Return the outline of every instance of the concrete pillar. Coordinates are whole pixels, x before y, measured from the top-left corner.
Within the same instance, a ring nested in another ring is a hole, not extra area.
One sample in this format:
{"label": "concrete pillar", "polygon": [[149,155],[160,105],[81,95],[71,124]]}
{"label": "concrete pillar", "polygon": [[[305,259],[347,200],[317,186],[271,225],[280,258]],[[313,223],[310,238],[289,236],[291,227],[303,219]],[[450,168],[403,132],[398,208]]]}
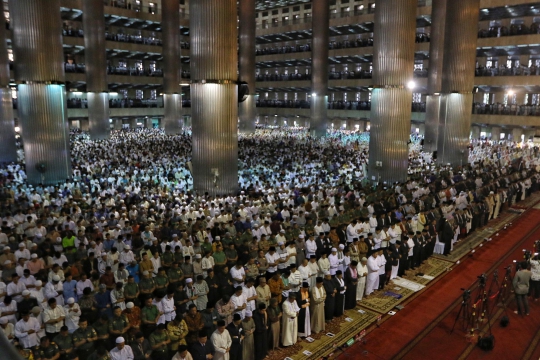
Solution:
{"label": "concrete pillar", "polygon": [[149,117],[145,118],[144,123],[144,127],[148,129],[152,129],[153,127],[153,123],[152,118],[147,118]]}
{"label": "concrete pillar", "polygon": [[114,130],[121,130],[123,127],[123,121],[120,119],[115,119],[117,120],[113,120],[114,128]]}
{"label": "concrete pillar", "polygon": [[533,140],[536,133],[536,130],[534,129],[528,129],[524,131],[525,137],[525,141]]}
{"label": "concrete pillar", "polygon": [[513,128],[511,132],[511,140],[518,143],[522,141],[522,140],[521,136],[524,135],[524,131],[523,128],[517,127],[519,128]]}
{"label": "concrete pillar", "polygon": [[389,183],[406,180],[408,167],[408,145],[410,128],[412,93],[406,86],[413,78],[414,55],[415,43],[417,0],[379,0],[375,12],[374,47],[373,77],[374,88],[372,92],[371,119],[370,156],[368,176],[371,181],[385,181]]}
{"label": "concrete pillar", "polygon": [[479,7],[479,0],[448,0],[446,11],[447,16],[443,64],[445,70],[442,77],[442,91],[437,150],[437,159],[439,163],[455,166],[462,166],[468,162],[468,148],[469,143],[473,97],[474,77],[475,72]]}
{"label": "concrete pillar", "polygon": [[237,69],[238,65],[237,42],[237,0],[190,0],[190,24],[191,46],[190,50],[192,117],[192,142],[193,154],[192,161],[194,188],[200,195],[207,192],[211,195],[236,193],[238,185],[238,102]]}
{"label": "concrete pillar", "polygon": [[182,106],[181,93],[181,58],[179,0],[162,0],[163,56],[164,75],[163,81],[164,117],[163,127],[167,135],[174,135],[182,132],[182,115],[181,110]]}
{"label": "concrete pillar", "polygon": [[310,131],[312,135],[318,138],[325,136],[328,122],[327,116],[328,92],[328,76],[329,54],[328,44],[329,42],[329,0],[312,0],[312,65],[311,88],[312,92],[311,101],[311,126]]}
{"label": "concrete pillar", "polygon": [[20,84],[18,88],[18,113],[24,147],[27,178],[30,184],[56,184],[65,180],[71,176],[71,165],[69,141],[69,125],[66,118],[67,109],[62,38],[62,27],[59,0],[42,1],[36,0],[9,0],[9,5],[12,28],[12,42],[14,55],[17,60],[14,64],[15,78]]}
{"label": "concrete pillar", "polygon": [[501,128],[496,126],[492,126],[491,131],[491,140],[494,141],[499,141],[500,139],[501,132]]}
{"label": "concrete pillar", "polygon": [[[17,161],[17,154],[15,134],[15,129],[11,88],[9,87],[10,77],[9,62],[7,48],[7,34],[5,26],[0,26],[0,163],[7,163]],[[1,24],[5,24],[5,19],[3,14],[0,16]]]}
{"label": "concrete pillar", "polygon": [[481,131],[480,126],[472,126],[471,129],[471,136],[470,134],[471,139],[475,140],[480,138],[480,133]]}
{"label": "concrete pillar", "polygon": [[430,39],[430,45],[428,77],[428,95],[426,99],[426,116],[425,120],[426,128],[424,143],[424,150],[428,152],[433,152],[437,150],[437,146],[440,114],[440,93],[442,89],[443,57],[444,51],[446,20],[446,8],[448,0],[432,0],[432,19]]}
{"label": "concrete pillar", "polygon": [[239,80],[247,83],[249,91],[246,100],[239,104],[239,131],[242,133],[253,133],[255,129],[256,112],[255,105],[256,99],[255,76],[255,63],[256,21],[255,0],[239,0]]}
{"label": "concrete pillar", "polygon": [[110,134],[109,119],[109,98],[107,76],[106,42],[104,34],[106,30],[104,12],[104,3],[100,0],[87,0],[82,2],[83,12],[83,21],[85,52],[86,76],[88,106],[89,128],[89,132],[91,140],[99,140],[108,139]]}

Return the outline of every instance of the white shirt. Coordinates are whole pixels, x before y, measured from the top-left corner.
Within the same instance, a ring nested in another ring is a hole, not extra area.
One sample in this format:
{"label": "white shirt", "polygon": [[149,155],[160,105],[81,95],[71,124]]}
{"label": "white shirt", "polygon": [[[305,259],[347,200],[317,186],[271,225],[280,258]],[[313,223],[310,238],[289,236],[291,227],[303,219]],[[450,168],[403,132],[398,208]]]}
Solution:
{"label": "white shirt", "polygon": [[243,281],[238,281],[235,279],[243,279],[243,278],[245,275],[245,271],[243,267],[242,266],[239,270],[236,266],[233,266],[230,270],[231,278],[232,276],[234,286],[243,286]]}
{"label": "white shirt", "polygon": [[[36,318],[30,317],[27,322],[21,319],[15,326],[15,335],[19,340],[22,346],[26,349],[34,347],[40,344],[38,337],[38,332],[40,331],[41,327],[39,322]],[[36,331],[32,334],[28,334],[29,329]]]}
{"label": "white shirt", "polygon": [[48,306],[44,309],[43,314],[43,322],[46,323],[45,328],[46,332],[52,333],[56,333],[60,332],[61,327],[64,326],[64,321],[57,322],[53,324],[46,324],[51,319],[58,319],[65,316],[65,312],[62,306],[57,305],[53,310]]}
{"label": "white shirt", "polygon": [[132,360],[134,359],[134,355],[132,350],[130,346],[125,344],[121,351],[116,347],[115,347],[109,352],[111,359],[112,360]]}
{"label": "white shirt", "polygon": [[[235,293],[231,298],[231,300],[234,305],[235,309],[245,304],[248,305],[246,300],[247,298],[243,291],[242,294],[239,296],[238,297]],[[234,312],[240,314],[242,319],[243,319],[245,315],[245,310],[247,309],[247,305],[244,310],[236,311]]]}

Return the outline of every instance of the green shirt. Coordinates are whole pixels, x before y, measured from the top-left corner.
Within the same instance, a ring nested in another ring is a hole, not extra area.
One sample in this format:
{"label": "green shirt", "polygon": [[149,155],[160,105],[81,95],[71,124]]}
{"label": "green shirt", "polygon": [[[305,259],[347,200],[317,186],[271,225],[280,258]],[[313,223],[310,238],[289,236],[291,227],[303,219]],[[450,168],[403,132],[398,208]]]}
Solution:
{"label": "green shirt", "polygon": [[178,282],[179,280],[183,275],[183,274],[182,270],[178,267],[179,268],[172,268],[168,270],[168,276],[169,280],[171,283]]}
{"label": "green shirt", "polygon": [[226,260],[226,256],[224,252],[223,251],[219,252],[217,251],[215,252],[214,252],[212,256],[213,256],[216,264],[225,262]]}
{"label": "green shirt", "polygon": [[46,359],[54,357],[55,355],[59,353],[59,351],[58,347],[55,343],[51,343],[47,348],[39,347],[37,349],[35,353],[36,354],[35,358],[44,358]]}
{"label": "green shirt", "polygon": [[60,350],[68,350],[74,348],[74,344],[72,335],[68,333],[66,336],[60,334],[54,337],[54,343],[57,345]]}
{"label": "green shirt", "polygon": [[154,279],[156,286],[161,287],[165,287],[168,282],[168,280],[167,276],[165,276],[157,275]]}
{"label": "green shirt", "polygon": [[155,287],[155,283],[153,279],[149,278],[142,278],[139,283],[139,287],[142,291],[146,291],[151,290]]}
{"label": "green shirt", "polygon": [[205,242],[201,244],[201,248],[203,249],[204,253],[208,252],[209,250],[211,253],[212,249],[212,245],[211,243],[207,243]]}
{"label": "green shirt", "polygon": [[141,319],[143,324],[145,324],[145,321],[153,322],[157,321],[158,315],[159,317],[159,312],[158,308],[154,305],[149,306],[151,307],[145,306],[141,311]]}
{"label": "green shirt", "polygon": [[99,320],[92,325],[92,326],[97,334],[98,338],[99,337],[110,334],[109,333],[108,330],[108,321],[104,323]]}
{"label": "green shirt", "polygon": [[170,251],[166,251],[168,252],[163,253],[161,257],[162,261],[162,264],[165,266],[171,266],[172,262],[173,264],[174,254]]}
{"label": "green shirt", "polygon": [[139,290],[139,287],[137,283],[126,283],[124,287],[124,295],[129,298],[134,298]]}
{"label": "green shirt", "polygon": [[[97,337],[97,333],[96,332],[92,327],[88,326],[84,330],[80,328],[79,328],[73,332],[72,337],[73,335],[73,342],[75,343],[79,342],[84,339],[84,340],[88,340],[88,339]],[[91,349],[94,347],[94,342],[86,342],[78,347],[78,349],[86,350]]]}
{"label": "green shirt", "polygon": [[[154,331],[149,337],[149,341],[152,347],[159,343],[169,340],[169,335],[168,337],[167,331],[161,331],[161,333],[158,333],[158,331]],[[153,351],[163,351],[167,350],[167,345],[163,345],[159,347],[154,349]]]}
{"label": "green shirt", "polygon": [[109,322],[109,324],[108,328],[109,332],[116,331],[118,331],[123,332],[125,327],[129,326],[129,321],[125,315],[122,315],[119,317],[114,316]]}

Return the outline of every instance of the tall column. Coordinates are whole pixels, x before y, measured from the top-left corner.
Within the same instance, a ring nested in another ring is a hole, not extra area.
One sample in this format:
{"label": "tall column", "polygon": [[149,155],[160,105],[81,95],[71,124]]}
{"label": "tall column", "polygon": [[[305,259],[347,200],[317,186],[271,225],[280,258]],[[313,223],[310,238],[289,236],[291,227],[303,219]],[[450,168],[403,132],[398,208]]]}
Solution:
{"label": "tall column", "polygon": [[417,0],[379,0],[375,12],[374,45],[374,65],[371,113],[369,175],[370,180],[392,182],[406,180],[408,167],[408,145],[410,129],[412,93],[406,86],[413,78]]}
{"label": "tall column", "polygon": [[12,97],[11,90],[9,86],[10,78],[9,62],[7,48],[7,40],[4,15],[0,15],[0,103],[0,163],[17,162],[17,153],[15,135],[15,129]]}
{"label": "tall column", "polygon": [[164,120],[163,126],[166,134],[171,135],[182,133],[182,111],[181,88],[180,84],[181,80],[181,59],[179,2],[178,0],[162,0],[162,4],[163,54],[164,75],[163,80]]}
{"label": "tall column", "polygon": [[424,140],[424,150],[428,152],[437,151],[438,129],[440,113],[440,93],[442,89],[443,56],[444,52],[446,17],[446,9],[448,0],[432,0],[432,15],[428,77],[428,95],[426,99],[426,119],[425,117],[426,130]]}
{"label": "tall column", "polygon": [[9,0],[9,6],[13,27],[12,36],[14,56],[17,60],[14,65],[15,78],[20,84],[18,88],[18,113],[24,147],[27,177],[30,184],[57,184],[71,176],[71,166],[68,123],[66,118],[67,106],[64,82],[65,81],[62,38],[62,26],[59,0],[42,1],[38,0]]}
{"label": "tall column", "polygon": [[481,129],[480,126],[472,126],[471,129],[471,136],[470,134],[471,139],[475,139],[476,140],[480,138]]}
{"label": "tall column", "polygon": [[256,112],[255,105],[256,98],[255,77],[255,63],[256,21],[255,0],[239,0],[239,80],[247,83],[249,90],[247,98],[245,101],[239,104],[239,131],[243,133],[253,133],[255,130]]}
{"label": "tall column", "polygon": [[496,126],[492,126],[491,131],[491,140],[494,141],[500,141],[501,129],[500,127]]}
{"label": "tall column", "polygon": [[512,136],[512,141],[520,143],[522,142],[522,138],[521,137],[524,133],[523,128],[519,127],[517,128],[513,128],[511,132]]}
{"label": "tall column", "polygon": [[237,0],[190,0],[190,27],[191,35],[190,62],[192,83],[191,88],[192,110],[192,161],[194,189],[201,194],[207,192],[211,195],[236,193],[238,186],[238,97],[236,80],[238,63],[237,46]]}
{"label": "tall column", "polygon": [[470,132],[476,57],[478,23],[479,15],[479,0],[452,0],[447,3],[447,14],[443,65],[445,70],[442,77],[441,105],[437,149],[437,158],[439,163],[455,166],[462,166],[468,162],[468,149]]}
{"label": "tall column", "polygon": [[312,0],[312,61],[311,88],[312,92],[311,101],[311,116],[310,131],[312,135],[318,138],[326,136],[326,133],[328,120],[327,116],[328,92],[329,40],[329,0]]}
{"label": "tall column", "polygon": [[107,76],[107,67],[106,48],[105,29],[104,4],[102,0],[85,0],[83,3],[83,21],[85,52],[86,74],[89,126],[89,132],[91,140],[99,140],[108,139],[110,134],[109,113],[109,98]]}

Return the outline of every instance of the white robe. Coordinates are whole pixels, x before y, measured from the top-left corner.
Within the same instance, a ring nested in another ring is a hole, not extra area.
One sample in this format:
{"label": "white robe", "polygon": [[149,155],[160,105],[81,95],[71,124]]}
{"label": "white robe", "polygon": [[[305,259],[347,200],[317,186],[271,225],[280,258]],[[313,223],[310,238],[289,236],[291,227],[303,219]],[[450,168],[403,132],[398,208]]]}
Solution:
{"label": "white robe", "polygon": [[[36,318],[30,317],[27,322],[21,319],[15,326],[15,335],[18,339],[23,348],[28,349],[39,345],[40,343],[38,336],[38,332],[41,330],[41,326],[39,322]],[[26,333],[30,330],[36,331],[32,334]]]}
{"label": "white robe", "polygon": [[298,324],[297,313],[300,309],[295,301],[291,303],[288,299],[282,305],[283,314],[282,327],[281,335],[282,339],[283,346],[288,346],[293,345],[297,342],[298,334]]}
{"label": "white robe", "polygon": [[378,264],[377,259],[370,256],[367,262],[368,274],[366,282],[366,290],[365,294],[369,295],[375,290],[373,289],[378,289],[379,283],[379,273],[378,275],[379,268]]}
{"label": "white robe", "polygon": [[211,339],[213,345],[215,350],[215,353],[213,359],[216,360],[229,360],[230,354],[226,350],[232,346],[232,340],[228,331],[225,329],[222,334],[217,330],[212,334]]}
{"label": "white robe", "polygon": [[335,255],[332,254],[328,256],[328,258],[330,265],[330,273],[333,277],[336,273],[336,271],[340,269],[339,264],[340,266],[340,262],[337,254]]}
{"label": "white robe", "polygon": [[[79,326],[79,320],[82,313],[81,311],[78,303],[74,303],[72,308],[68,305],[64,305],[64,310],[66,315],[65,320],[65,324],[68,328],[68,330],[70,334],[74,332]],[[71,310],[75,310],[76,311],[71,311]]]}
{"label": "white robe", "polygon": [[366,280],[367,276],[363,276],[364,273],[368,273],[368,269],[366,265],[362,266],[364,265],[359,264],[357,267],[358,279],[357,289],[356,300],[358,301],[362,301],[366,286]]}

